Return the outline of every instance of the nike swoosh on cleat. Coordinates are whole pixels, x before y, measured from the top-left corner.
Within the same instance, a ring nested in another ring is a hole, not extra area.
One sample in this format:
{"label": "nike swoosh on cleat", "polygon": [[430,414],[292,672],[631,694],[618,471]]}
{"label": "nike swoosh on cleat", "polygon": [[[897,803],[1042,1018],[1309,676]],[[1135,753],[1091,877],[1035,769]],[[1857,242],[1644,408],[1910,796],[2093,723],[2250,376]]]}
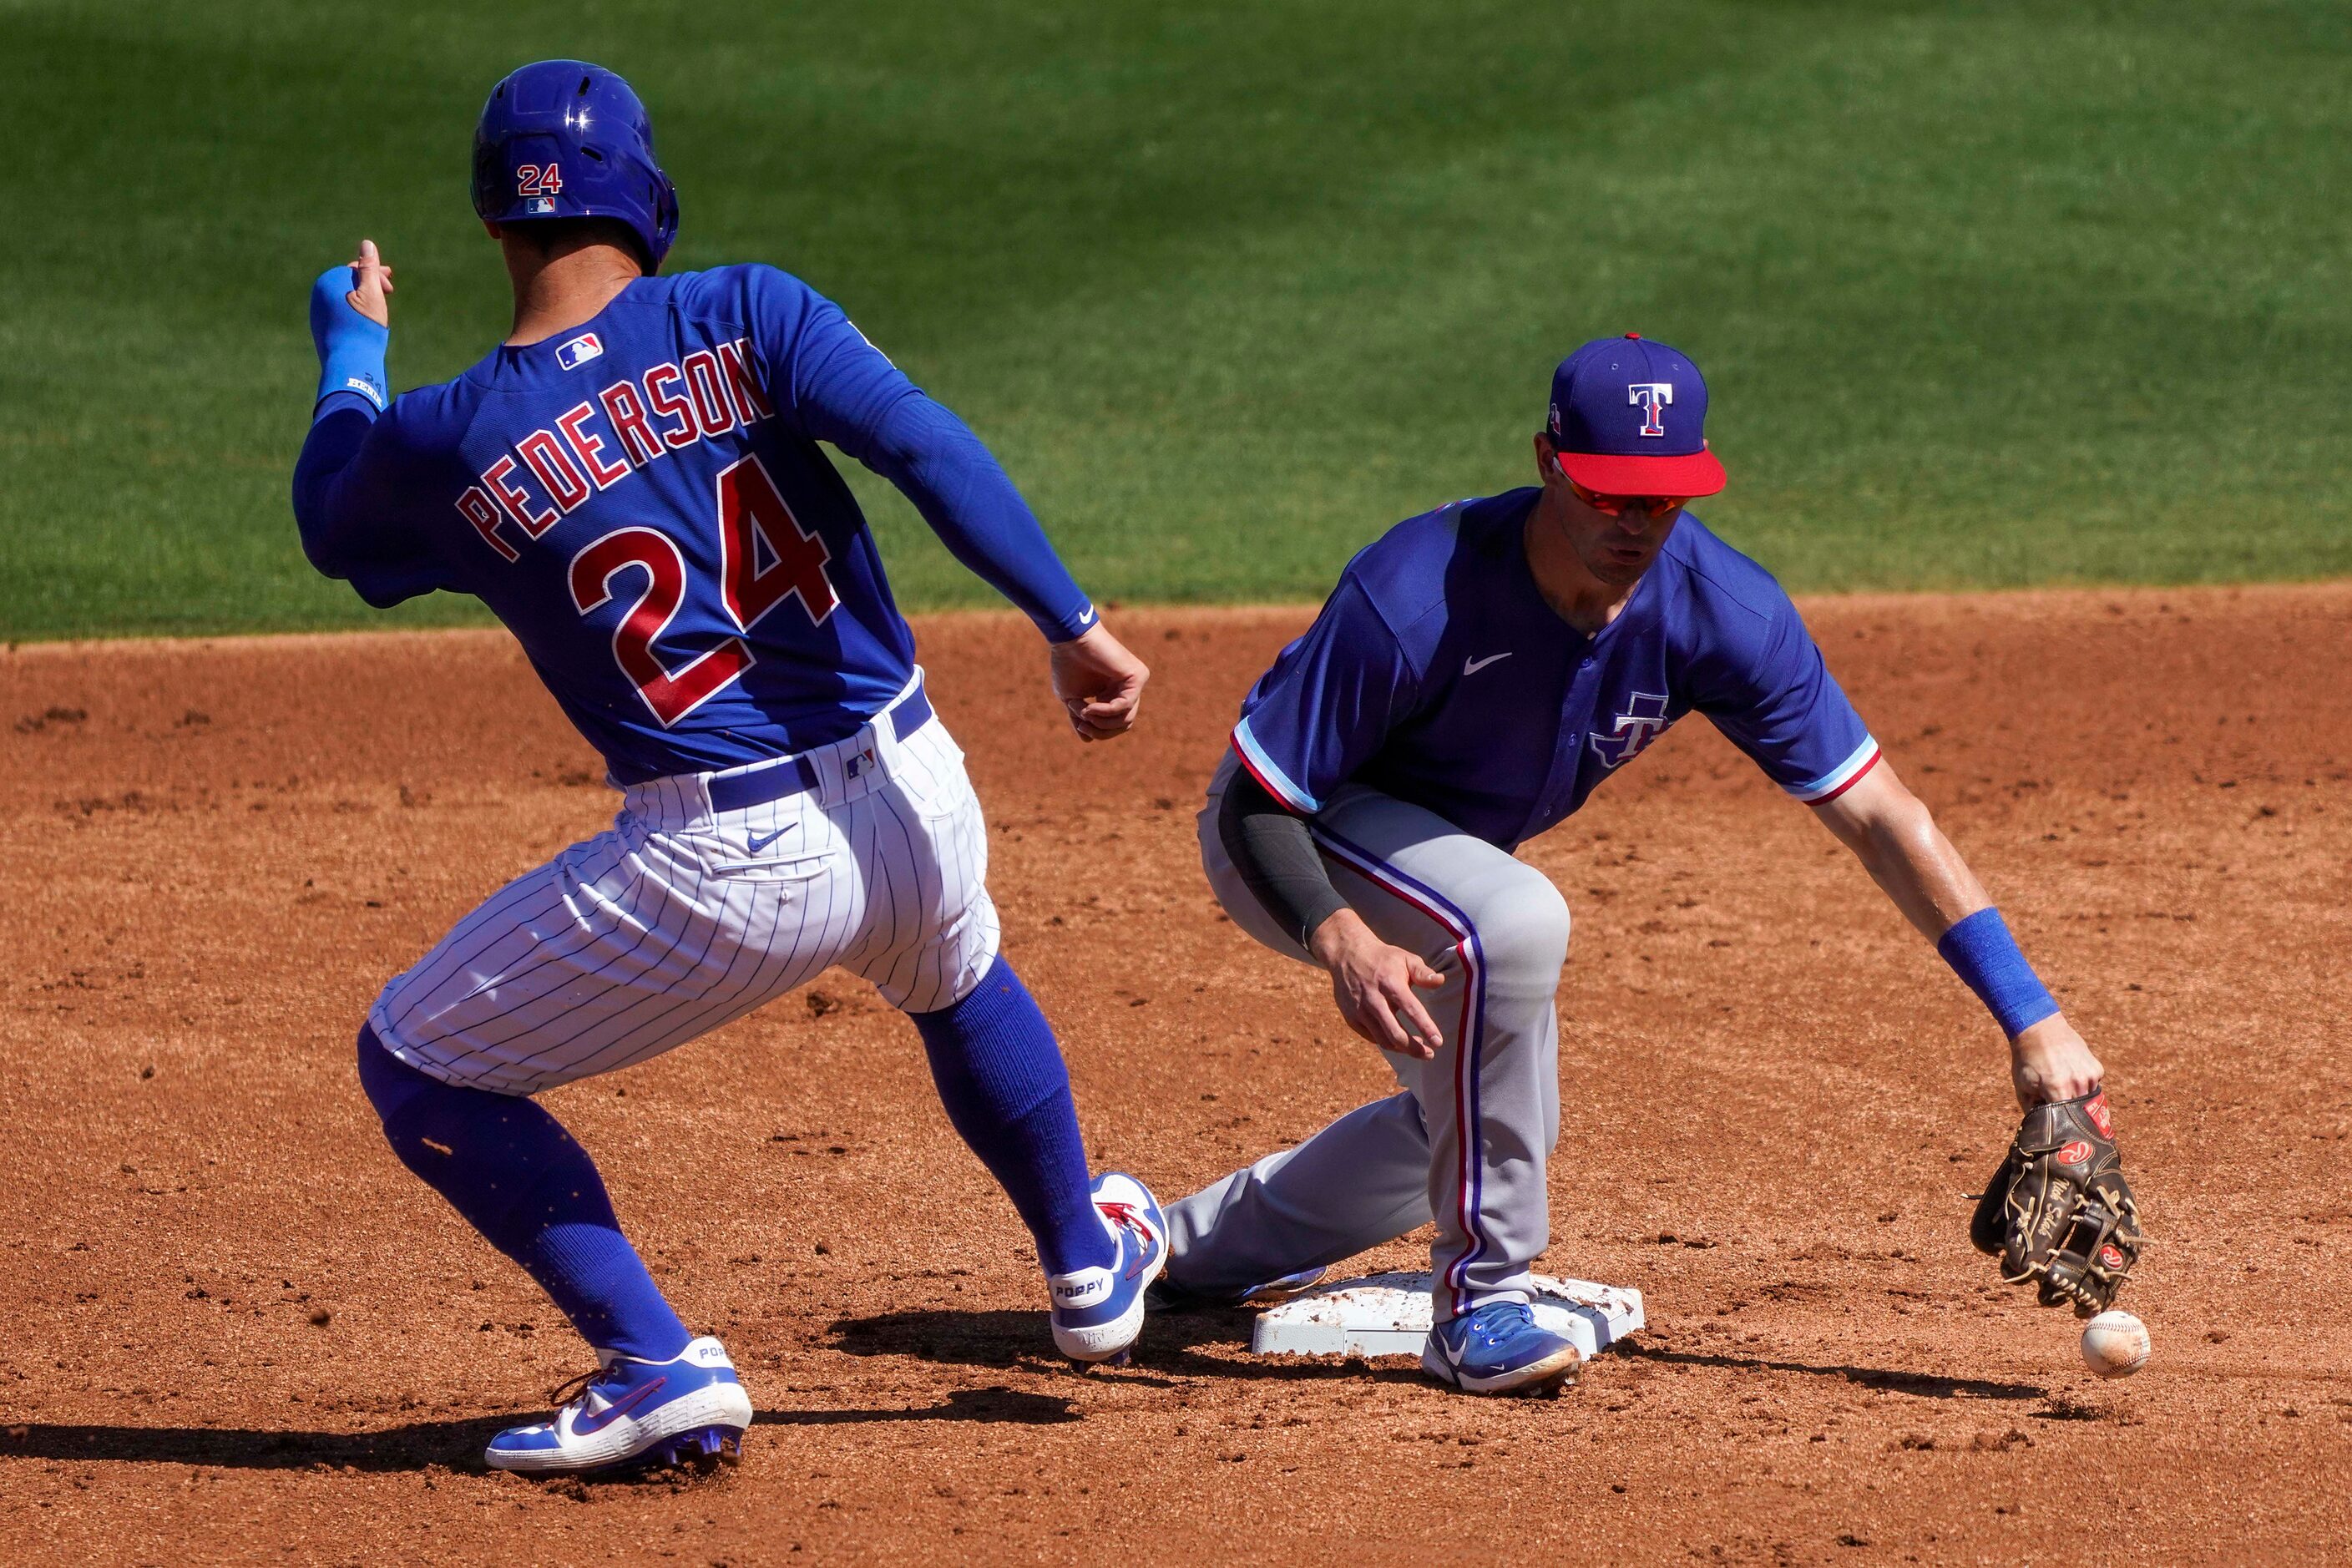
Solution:
{"label": "nike swoosh on cleat", "polygon": [[783,835],[795,829],[799,824],[792,823],[763,836],[754,835],[748,839],[750,852],[759,853]]}
{"label": "nike swoosh on cleat", "polygon": [[643,1403],[666,1384],[667,1378],[657,1378],[635,1390],[625,1399],[593,1415],[584,1413],[574,1420],[572,1430],[575,1435],[589,1435],[602,1430],[614,1421]]}
{"label": "nike swoosh on cleat", "polygon": [[1465,658],[1464,672],[1465,676],[1473,674],[1495,663],[1513,656],[1510,651],[1507,651],[1482,658]]}

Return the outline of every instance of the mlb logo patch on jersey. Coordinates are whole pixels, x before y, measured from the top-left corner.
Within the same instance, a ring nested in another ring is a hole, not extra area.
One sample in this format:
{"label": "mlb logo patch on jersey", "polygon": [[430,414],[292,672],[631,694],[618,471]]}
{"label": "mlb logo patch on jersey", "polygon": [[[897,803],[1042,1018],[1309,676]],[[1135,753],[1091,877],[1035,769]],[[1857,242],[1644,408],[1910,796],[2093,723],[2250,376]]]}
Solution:
{"label": "mlb logo patch on jersey", "polygon": [[561,345],[556,355],[560,368],[568,372],[601,356],[605,351],[595,332],[583,332]]}

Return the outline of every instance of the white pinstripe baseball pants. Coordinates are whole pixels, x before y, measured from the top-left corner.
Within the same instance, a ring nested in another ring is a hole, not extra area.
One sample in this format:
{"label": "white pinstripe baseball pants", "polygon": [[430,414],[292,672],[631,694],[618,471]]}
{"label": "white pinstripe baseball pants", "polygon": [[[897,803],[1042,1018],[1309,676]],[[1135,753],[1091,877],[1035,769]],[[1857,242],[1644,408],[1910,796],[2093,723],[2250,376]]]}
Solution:
{"label": "white pinstripe baseball pants", "polygon": [[818,770],[814,789],[732,812],[713,811],[704,775],[676,775],[629,787],[614,826],[510,882],[457,924],[426,956],[383,988],[368,1018],[382,1045],[408,1066],[451,1083],[520,1096],[642,1061],[708,1032],[839,964],[872,981],[891,1004],[909,1012],[933,1011],[957,1003],[983,977],[999,951],[999,919],[986,889],[986,826],[956,745],[937,718],[900,742],[886,719],[835,744],[803,753]]}

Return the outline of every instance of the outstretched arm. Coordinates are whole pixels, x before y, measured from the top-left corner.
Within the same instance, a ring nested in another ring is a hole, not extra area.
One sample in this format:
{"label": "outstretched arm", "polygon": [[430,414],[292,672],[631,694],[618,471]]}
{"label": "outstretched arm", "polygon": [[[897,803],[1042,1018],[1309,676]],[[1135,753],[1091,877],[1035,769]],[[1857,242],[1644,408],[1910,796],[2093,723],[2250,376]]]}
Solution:
{"label": "outstretched arm", "polygon": [[1987,1004],[2011,1040],[2012,1083],[2021,1107],[2087,1095],[2102,1082],[2103,1067],[2033,975],[1983,888],[1923,804],[1903,784],[1885,758],[1836,797],[1814,805],[1816,816],[1853,853],[1910,923],[1930,941]]}
{"label": "outstretched arm", "polygon": [[1030,616],[1051,641],[1051,678],[1075,731],[1087,742],[1124,734],[1135,722],[1149,669],[1111,635],[1056,555],[1037,520],[1001,465],[960,417],[917,392],[898,401],[878,422],[866,450],[856,454],[905,493],[952,554]]}
{"label": "outstretched arm", "polygon": [[1052,646],[1050,678],[1075,731],[1085,741],[1111,738],[1133,726],[1149,671],[1102,625],[1095,607],[1062,564],[1034,515],[997,459],[961,419],[921,392],[848,321],[836,305],[781,273],[761,274],[765,324],[761,331],[772,395],[806,435],[830,442],[897,485],[956,559],[1029,616]]}

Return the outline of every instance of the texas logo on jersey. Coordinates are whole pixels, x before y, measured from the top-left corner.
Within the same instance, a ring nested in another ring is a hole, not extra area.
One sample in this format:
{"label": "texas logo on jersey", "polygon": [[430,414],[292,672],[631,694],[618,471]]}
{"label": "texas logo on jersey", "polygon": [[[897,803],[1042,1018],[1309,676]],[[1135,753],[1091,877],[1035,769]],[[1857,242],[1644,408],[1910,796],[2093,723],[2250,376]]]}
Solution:
{"label": "texas logo on jersey", "polygon": [[1639,753],[1668,726],[1666,697],[1636,691],[1632,695],[1626,711],[1614,716],[1611,733],[1589,732],[1588,742],[1605,766],[1615,770]]}

